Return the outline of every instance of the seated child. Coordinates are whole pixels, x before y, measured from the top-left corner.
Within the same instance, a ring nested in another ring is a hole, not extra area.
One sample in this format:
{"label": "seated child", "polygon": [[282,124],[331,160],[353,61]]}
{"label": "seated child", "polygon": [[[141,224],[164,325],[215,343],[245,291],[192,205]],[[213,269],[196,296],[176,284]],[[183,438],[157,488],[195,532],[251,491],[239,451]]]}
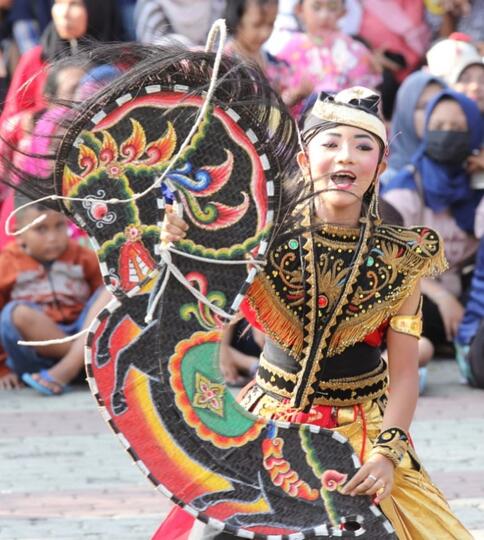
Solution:
{"label": "seated child", "polygon": [[[7,356],[6,364],[11,372],[0,376],[0,388],[19,387],[19,378],[40,392],[49,395],[61,394],[67,384],[78,376],[83,365],[83,351],[85,336],[81,336],[76,340],[65,343],[34,347],[19,345],[17,341],[42,341],[62,338],[75,334],[86,327],[112,296],[102,288],[103,282],[95,253],[69,239],[66,218],[59,213],[35,204],[23,209],[17,213],[17,227],[21,228],[45,213],[46,218],[21,234],[0,252],[0,339]],[[17,208],[26,202],[22,196],[16,196]]]}
{"label": "seated child", "polygon": [[374,88],[381,82],[381,77],[374,67],[370,51],[361,43],[340,31],[338,27],[338,22],[345,12],[344,0],[299,0],[296,11],[306,30],[304,33],[295,33],[278,54],[279,58],[289,63],[293,76],[286,86],[291,89],[292,96],[283,96],[286,103],[291,104],[302,100],[313,92],[336,92],[351,86],[362,86]]}
{"label": "seated child", "polygon": [[283,94],[287,86],[287,81],[290,72],[288,64],[280,60],[262,48],[263,44],[267,41],[273,30],[278,8],[278,0],[232,0],[226,4],[225,17],[230,38],[225,48],[225,53],[231,55],[235,54],[247,60],[251,60],[259,65],[276,91]]}

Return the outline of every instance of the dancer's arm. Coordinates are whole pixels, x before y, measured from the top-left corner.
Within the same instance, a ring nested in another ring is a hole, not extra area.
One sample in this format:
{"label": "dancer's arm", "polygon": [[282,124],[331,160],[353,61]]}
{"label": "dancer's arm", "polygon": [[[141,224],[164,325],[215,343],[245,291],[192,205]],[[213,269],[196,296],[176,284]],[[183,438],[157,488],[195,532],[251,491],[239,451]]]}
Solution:
{"label": "dancer's arm", "polygon": [[[391,427],[398,427],[408,433],[415,410],[418,397],[418,339],[408,334],[401,333],[389,328],[387,335],[388,361],[390,384],[390,389],[388,395],[388,401],[383,420],[382,431]],[[399,311],[399,315],[415,315],[419,307],[420,297],[420,287],[418,286]]]}
{"label": "dancer's arm", "polygon": [[[398,332],[390,328],[387,334],[387,340],[390,386],[387,405],[385,411],[381,428],[382,433],[387,429],[397,427],[407,434],[413,417],[418,397],[418,341],[416,337]],[[394,475],[394,464],[389,458],[381,454],[372,454],[358,472],[345,486],[344,492],[353,495],[376,495],[375,502],[378,503],[390,495],[393,487]],[[420,288],[418,285],[414,292],[404,303],[397,315],[415,315],[418,311],[420,299]]]}

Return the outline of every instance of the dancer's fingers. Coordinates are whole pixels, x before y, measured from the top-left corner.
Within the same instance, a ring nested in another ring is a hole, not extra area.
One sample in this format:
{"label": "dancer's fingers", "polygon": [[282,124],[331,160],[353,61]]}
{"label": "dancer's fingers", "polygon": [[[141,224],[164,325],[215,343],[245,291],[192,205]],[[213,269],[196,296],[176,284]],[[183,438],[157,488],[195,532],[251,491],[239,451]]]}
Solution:
{"label": "dancer's fingers", "polygon": [[346,484],[341,491],[344,494],[352,494],[356,487],[360,485],[366,479],[368,475],[368,471],[365,470],[365,467],[362,467]]}
{"label": "dancer's fingers", "polygon": [[379,478],[365,493],[362,494],[366,495],[370,495],[369,496],[377,494],[377,493],[383,489],[384,489],[387,484],[387,483],[383,478]]}
{"label": "dancer's fingers", "polygon": [[352,490],[351,495],[357,495],[366,494],[371,490],[374,485],[374,484],[378,482],[378,478],[372,474],[369,474],[364,481],[363,481]]}
{"label": "dancer's fingers", "polygon": [[177,227],[182,230],[186,231],[189,228],[187,222],[181,217],[176,214],[171,206],[167,206],[165,211],[164,218],[164,223],[166,223]]}
{"label": "dancer's fingers", "polygon": [[390,496],[393,487],[391,482],[387,484],[379,490],[377,491],[376,496],[374,500],[375,504],[378,504],[385,499]]}

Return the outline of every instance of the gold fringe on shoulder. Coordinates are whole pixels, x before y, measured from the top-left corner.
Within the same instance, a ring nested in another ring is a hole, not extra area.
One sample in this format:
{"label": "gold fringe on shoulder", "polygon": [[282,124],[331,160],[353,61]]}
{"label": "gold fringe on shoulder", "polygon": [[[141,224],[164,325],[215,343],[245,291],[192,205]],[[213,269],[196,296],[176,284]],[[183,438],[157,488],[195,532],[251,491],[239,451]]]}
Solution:
{"label": "gold fringe on shoulder", "polygon": [[[347,347],[365,339],[367,335],[372,333],[392,317],[396,315],[407,298],[413,291],[419,278],[436,276],[446,270],[448,266],[443,249],[443,243],[438,233],[430,229],[426,229],[429,240],[419,243],[422,228],[390,230],[391,236],[395,236],[395,239],[415,242],[411,248],[407,243],[405,254],[394,261],[399,263],[396,268],[398,273],[406,271],[407,275],[406,281],[397,288],[380,304],[374,303],[358,313],[356,320],[351,317],[340,322],[332,337],[328,350],[330,356],[343,352]],[[385,234],[384,238],[389,239],[389,235]],[[386,226],[387,231],[391,228]]]}
{"label": "gold fringe on shoulder", "polygon": [[253,308],[257,315],[257,320],[261,325],[269,336],[291,355],[296,357],[301,353],[303,342],[303,334],[301,324],[292,312],[283,305],[280,298],[276,296],[271,286],[263,276],[259,275],[254,280],[248,290],[247,294],[249,305]]}
{"label": "gold fringe on shoulder", "polygon": [[447,259],[446,259],[442,241],[441,239],[438,252],[427,260],[425,265],[422,271],[421,277],[433,277],[438,275],[446,271],[449,267]]}

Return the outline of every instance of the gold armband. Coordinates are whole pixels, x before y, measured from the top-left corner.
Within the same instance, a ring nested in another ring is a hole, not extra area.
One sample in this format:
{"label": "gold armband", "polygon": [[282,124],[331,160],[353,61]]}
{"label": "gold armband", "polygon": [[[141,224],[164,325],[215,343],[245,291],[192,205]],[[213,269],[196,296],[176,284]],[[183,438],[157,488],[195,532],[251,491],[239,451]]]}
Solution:
{"label": "gold armband", "polygon": [[422,320],[422,299],[420,299],[419,306],[415,315],[397,315],[390,318],[389,324],[391,328],[395,331],[399,333],[410,335],[420,339],[422,332],[423,327]]}
{"label": "gold armband", "polygon": [[370,457],[377,454],[385,456],[397,467],[407,452],[408,446],[408,438],[406,433],[399,428],[395,427],[396,428],[390,428],[380,433],[375,442],[369,456]]}

